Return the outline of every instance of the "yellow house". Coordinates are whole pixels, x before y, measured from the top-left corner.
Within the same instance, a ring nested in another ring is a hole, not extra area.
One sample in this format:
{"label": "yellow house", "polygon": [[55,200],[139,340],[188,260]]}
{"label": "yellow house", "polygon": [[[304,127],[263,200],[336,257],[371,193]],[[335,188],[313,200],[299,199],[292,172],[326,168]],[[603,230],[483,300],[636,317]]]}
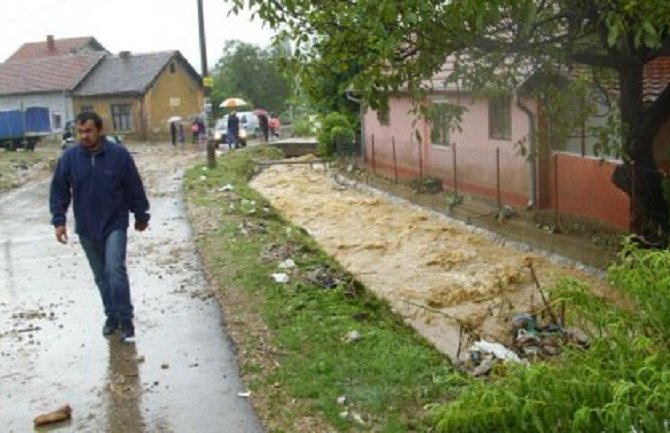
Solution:
{"label": "yellow house", "polygon": [[126,51],[116,56],[107,56],[97,66],[79,85],[74,92],[74,112],[95,111],[102,117],[105,130],[137,140],[150,141],[166,139],[169,135],[169,118],[176,116],[182,117],[186,135],[190,127],[189,120],[203,112],[204,96],[201,77],[178,51],[172,51],[141,54],[132,54]]}

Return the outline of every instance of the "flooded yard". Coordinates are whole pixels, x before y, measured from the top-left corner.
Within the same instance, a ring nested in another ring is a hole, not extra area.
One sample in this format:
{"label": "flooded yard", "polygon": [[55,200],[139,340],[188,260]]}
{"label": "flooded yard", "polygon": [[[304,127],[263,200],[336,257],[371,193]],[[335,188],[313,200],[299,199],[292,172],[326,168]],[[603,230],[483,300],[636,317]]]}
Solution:
{"label": "flooded yard", "polygon": [[392,307],[404,320],[441,351],[455,361],[460,350],[461,358],[469,345],[478,338],[508,344],[512,341],[509,322],[515,313],[536,311],[543,306],[541,295],[531,277],[529,264],[534,269],[543,288],[566,276],[586,281],[597,293],[607,294],[608,288],[590,273],[566,260],[531,251],[530,247],[506,241],[492,233],[466,225],[436,212],[423,209],[377,191],[340,181],[318,165],[274,165],[263,171],[252,183],[285,217],[308,231],[322,247],[378,296],[388,301]]}

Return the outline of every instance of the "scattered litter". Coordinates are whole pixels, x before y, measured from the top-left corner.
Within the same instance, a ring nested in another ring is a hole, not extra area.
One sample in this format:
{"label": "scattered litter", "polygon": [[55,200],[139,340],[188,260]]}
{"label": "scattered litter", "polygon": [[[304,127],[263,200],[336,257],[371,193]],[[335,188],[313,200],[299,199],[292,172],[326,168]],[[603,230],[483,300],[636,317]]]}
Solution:
{"label": "scattered litter", "polygon": [[138,363],[144,363],[145,361],[146,360],[144,355],[140,355],[135,358],[135,362]]}
{"label": "scattered litter", "polygon": [[306,273],[305,277],[309,282],[327,289],[332,289],[338,286],[342,281],[330,267],[322,265],[318,265]]}
{"label": "scattered litter", "polygon": [[70,405],[66,403],[66,405],[54,411],[44,414],[38,416],[34,418],[34,426],[37,427],[43,426],[71,419],[72,409]]}
{"label": "scattered litter", "polygon": [[346,405],[348,401],[347,397],[345,396],[341,396],[337,398],[337,404],[340,405]]}
{"label": "scattered litter", "polygon": [[339,415],[340,418],[345,419],[349,417],[349,412],[347,411],[342,411],[344,412],[340,412]]}
{"label": "scattered litter", "polygon": [[203,175],[201,175],[199,179],[201,180],[199,181],[203,181],[207,180],[207,176]]}
{"label": "scattered litter", "polygon": [[585,332],[578,328],[567,328],[564,332],[565,337],[570,341],[574,342],[581,346],[586,347],[590,346],[590,339]]}
{"label": "scattered litter", "polygon": [[486,354],[493,354],[497,358],[501,360],[505,361],[509,360],[514,362],[521,363],[521,360],[517,354],[512,351],[501,344],[497,343],[488,342],[484,340],[481,340],[476,342],[470,347],[470,353],[475,351]]}
{"label": "scattered litter", "polygon": [[245,398],[247,398],[251,396],[251,392],[249,391],[246,391],[242,392],[238,392],[238,397]]}
{"label": "scattered litter", "polygon": [[169,369],[169,364],[165,363],[161,364],[161,369]]}
{"label": "scattered litter", "polygon": [[234,190],[234,186],[231,184],[227,184],[218,189],[218,192],[223,192],[232,191]]}
{"label": "scattered litter", "polygon": [[290,280],[289,276],[285,273],[274,273],[273,275],[272,273],[272,278],[278,283],[288,283]]}
{"label": "scattered litter", "polygon": [[361,425],[365,425],[365,422],[361,415],[357,413],[353,412],[351,412],[351,416],[354,421],[358,424]]}
{"label": "scattered litter", "polygon": [[287,259],[279,264],[279,268],[282,269],[292,269],[296,267],[295,261],[291,259]]}
{"label": "scattered litter", "polygon": [[347,333],[345,337],[345,341],[348,343],[354,343],[359,341],[362,339],[362,335],[356,330],[352,330]]}

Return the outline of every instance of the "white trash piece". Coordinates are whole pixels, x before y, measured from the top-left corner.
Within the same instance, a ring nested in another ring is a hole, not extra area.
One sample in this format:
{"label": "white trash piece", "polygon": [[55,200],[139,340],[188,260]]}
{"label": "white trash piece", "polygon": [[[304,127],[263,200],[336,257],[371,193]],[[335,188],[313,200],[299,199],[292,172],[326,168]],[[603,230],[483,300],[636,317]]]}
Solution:
{"label": "white trash piece", "polygon": [[231,184],[227,184],[218,189],[219,192],[233,191],[234,190],[234,186]]}
{"label": "white trash piece", "polygon": [[280,263],[278,267],[281,269],[292,269],[296,267],[294,260],[290,259],[288,259],[281,263]]}
{"label": "white trash piece", "polygon": [[285,273],[274,273],[273,275],[272,273],[272,278],[278,283],[287,283],[290,281],[289,276]]}
{"label": "white trash piece", "polygon": [[506,347],[499,343],[494,343],[481,340],[475,343],[469,348],[470,352],[477,351],[487,354],[493,354],[497,358],[504,361],[508,361],[507,360],[515,362],[520,363],[522,362],[518,355]]}

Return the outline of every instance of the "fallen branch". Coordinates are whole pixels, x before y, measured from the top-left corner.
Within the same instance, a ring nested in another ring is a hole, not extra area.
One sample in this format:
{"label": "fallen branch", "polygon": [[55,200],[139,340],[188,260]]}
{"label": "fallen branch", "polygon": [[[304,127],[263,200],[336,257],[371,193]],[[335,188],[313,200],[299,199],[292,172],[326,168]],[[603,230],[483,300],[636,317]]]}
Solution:
{"label": "fallen branch", "polygon": [[543,303],[549,314],[554,324],[558,324],[560,323],[557,318],[552,309],[550,304],[546,298],[539,281],[534,270],[532,262],[529,259],[526,264],[530,271],[532,278],[537,289],[541,296]]}

